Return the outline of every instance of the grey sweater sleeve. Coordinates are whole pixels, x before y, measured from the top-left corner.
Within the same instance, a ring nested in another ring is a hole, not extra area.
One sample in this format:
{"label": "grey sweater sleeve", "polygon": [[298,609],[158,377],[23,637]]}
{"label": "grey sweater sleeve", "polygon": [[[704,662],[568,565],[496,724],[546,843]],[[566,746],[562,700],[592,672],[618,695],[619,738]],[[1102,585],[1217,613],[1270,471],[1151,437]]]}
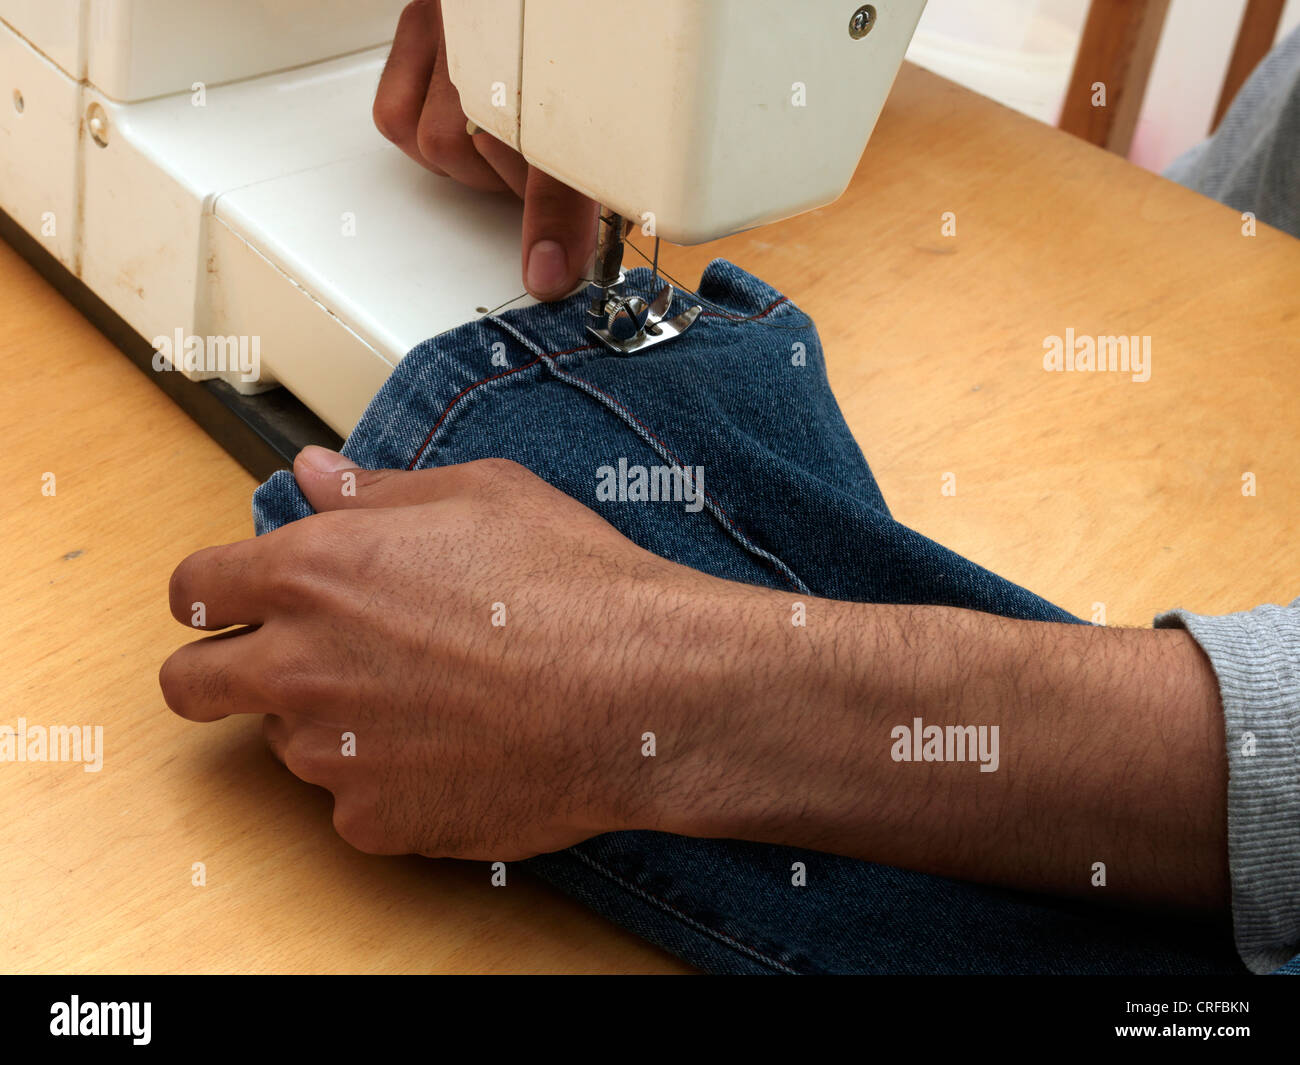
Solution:
{"label": "grey sweater sleeve", "polygon": [[1155,618],[1156,628],[1184,627],[1207,654],[1218,680],[1224,712],[1229,773],[1227,804],[1229,861],[1234,932],[1238,953],[1254,973],[1270,972],[1300,953],[1300,598],[1288,606],[1264,605],[1248,612],[1221,616],[1203,616],[1176,609]]}
{"label": "grey sweater sleeve", "polygon": [[1164,176],[1236,209],[1254,212],[1260,220],[1300,238],[1300,151],[1300,26],[1274,47],[1242,86],[1215,134],[1170,164]]}

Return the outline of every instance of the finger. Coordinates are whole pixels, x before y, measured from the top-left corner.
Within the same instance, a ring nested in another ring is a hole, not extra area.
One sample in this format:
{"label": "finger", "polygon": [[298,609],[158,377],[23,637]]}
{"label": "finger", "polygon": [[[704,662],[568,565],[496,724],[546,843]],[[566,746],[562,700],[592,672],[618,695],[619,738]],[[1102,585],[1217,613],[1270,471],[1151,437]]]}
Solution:
{"label": "finger", "polygon": [[526,185],[523,227],[524,277],[525,288],[536,298],[546,300],[562,298],[575,288],[594,249],[598,207],[593,201],[535,167],[530,169]]}
{"label": "finger", "polygon": [[485,131],[480,130],[470,136],[474,147],[516,195],[521,199],[525,196],[529,166],[522,156],[511,147]]}
{"label": "finger", "polygon": [[340,779],[343,755],[339,735],[336,731],[312,725],[304,720],[292,720],[276,714],[267,714],[263,723],[264,738],[273,756],[295,776],[305,782],[324,787]]}
{"label": "finger", "polygon": [[307,499],[318,513],[336,510],[417,505],[445,498],[455,489],[457,478],[452,472],[456,467],[438,468],[415,471],[393,470],[367,470],[359,468],[343,455],[315,446],[309,446],[298,453],[294,463],[294,476]]}
{"label": "finger", "polygon": [[168,658],[159,670],[159,683],[167,706],[179,716],[195,721],[207,722],[219,720],[231,714],[265,712],[270,709],[256,694],[251,680],[255,674],[250,661],[257,651],[259,629],[242,629],[209,637],[181,647]]}
{"label": "finger", "polygon": [[272,588],[282,536],[291,526],[256,538],[201,550],[188,556],[174,570],[169,583],[169,606],[176,620],[202,630],[217,630],[236,625],[260,625],[266,621],[272,608]]}
{"label": "finger", "polygon": [[374,123],[381,133],[414,160],[438,173],[443,173],[425,159],[418,145],[419,124],[436,66],[441,38],[441,12],[437,0],[417,0],[408,4],[401,14],[390,53],[378,86],[372,112]]}
{"label": "finger", "polygon": [[440,39],[436,66],[429,84],[417,132],[417,141],[420,153],[426,161],[440,172],[469,187],[487,191],[507,191],[509,186],[477,150],[468,131],[458,92],[450,79],[444,39]]}
{"label": "finger", "polygon": [[281,761],[294,776],[307,783],[330,788],[345,780],[349,762],[355,761],[345,756],[340,731],[298,720],[282,732],[277,731],[277,739],[283,740]]}

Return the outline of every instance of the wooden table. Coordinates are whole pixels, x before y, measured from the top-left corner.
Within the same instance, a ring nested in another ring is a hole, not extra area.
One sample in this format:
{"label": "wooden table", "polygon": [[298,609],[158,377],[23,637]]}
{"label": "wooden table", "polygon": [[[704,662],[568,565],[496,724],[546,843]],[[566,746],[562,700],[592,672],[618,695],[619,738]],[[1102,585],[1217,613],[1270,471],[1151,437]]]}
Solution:
{"label": "wooden table", "polygon": [[[1300,524],[1296,461],[1300,414],[1300,242],[1263,226],[1246,238],[1237,214],[919,70],[905,67],[851,191],[834,207],[705,248],[668,251],[666,269],[693,283],[707,259],[724,254],[786,292],[819,322],[836,394],[899,519],[1085,617],[1103,603],[1109,624],[1144,625],[1162,607],[1227,611],[1300,595],[1294,536]],[[0,724],[103,724],[107,751],[101,773],[62,763],[0,765],[0,971],[681,971],[684,966],[521,875],[494,889],[483,865],[362,856],[332,834],[328,794],[295,781],[264,752],[255,719],[195,727],[166,711],[155,680],[159,664],[191,634],[168,616],[166,582],[175,563],[195,548],[249,536],[251,479],[11,252],[0,245],[0,358],[9,380],[0,398],[5,463]],[[1048,373],[1041,367],[1045,336],[1150,335],[1154,370],[1146,384],[1115,373]],[[1255,474],[1257,495],[1242,495],[1242,474]],[[192,886],[194,862],[206,865],[206,886]],[[956,236],[940,232],[947,211],[956,213]],[[42,495],[43,474],[55,473],[56,495]],[[956,495],[941,492],[947,473],[955,474]]]}

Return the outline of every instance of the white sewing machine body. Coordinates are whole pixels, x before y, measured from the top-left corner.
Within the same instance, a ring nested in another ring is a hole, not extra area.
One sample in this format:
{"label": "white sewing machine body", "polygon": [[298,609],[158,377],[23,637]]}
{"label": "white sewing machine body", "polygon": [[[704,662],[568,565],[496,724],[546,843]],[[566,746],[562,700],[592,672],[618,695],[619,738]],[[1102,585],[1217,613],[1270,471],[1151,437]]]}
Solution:
{"label": "white sewing machine body", "polygon": [[[603,0],[443,0],[451,76],[469,118],[518,150],[533,164],[671,243],[699,244],[786,218],[836,200],[848,186],[916,28],[925,0],[861,5],[843,0],[663,0],[650,4],[621,4]],[[858,37],[851,28],[852,16],[864,11]]]}
{"label": "white sewing machine body", "polygon": [[[425,172],[374,131],[370,106],[403,0],[0,0],[0,208],[143,338],[256,339],[258,366],[184,368],[191,379],[218,377],[250,395],[281,383],[339,434],[347,434],[397,362],[413,345],[520,295],[519,204],[509,196],[477,193]],[[871,8],[869,33],[852,33],[853,0],[665,0],[643,5],[612,0],[443,0],[451,70],[468,116],[542,168],[670,241],[695,243],[781,219],[834,200],[849,181],[905,53],[925,0],[883,0]]]}

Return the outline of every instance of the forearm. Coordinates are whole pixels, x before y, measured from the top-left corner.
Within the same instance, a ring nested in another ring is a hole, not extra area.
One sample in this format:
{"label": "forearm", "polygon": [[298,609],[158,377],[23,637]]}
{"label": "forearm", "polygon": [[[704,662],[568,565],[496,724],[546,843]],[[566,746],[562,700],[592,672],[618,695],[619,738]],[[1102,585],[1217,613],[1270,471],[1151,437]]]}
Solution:
{"label": "forearm", "polygon": [[[1215,678],[1195,642],[1182,632],[1109,629],[1019,621],[950,608],[845,604],[806,598],[806,626],[791,625],[793,597],[732,586],[711,605],[708,628],[723,641],[712,669],[703,669],[683,721],[679,763],[664,782],[655,826],[688,835],[730,837],[801,846],[944,875],[1060,894],[1221,909],[1227,900],[1224,736]],[[1105,888],[1095,886],[1097,863],[1104,863]]]}

